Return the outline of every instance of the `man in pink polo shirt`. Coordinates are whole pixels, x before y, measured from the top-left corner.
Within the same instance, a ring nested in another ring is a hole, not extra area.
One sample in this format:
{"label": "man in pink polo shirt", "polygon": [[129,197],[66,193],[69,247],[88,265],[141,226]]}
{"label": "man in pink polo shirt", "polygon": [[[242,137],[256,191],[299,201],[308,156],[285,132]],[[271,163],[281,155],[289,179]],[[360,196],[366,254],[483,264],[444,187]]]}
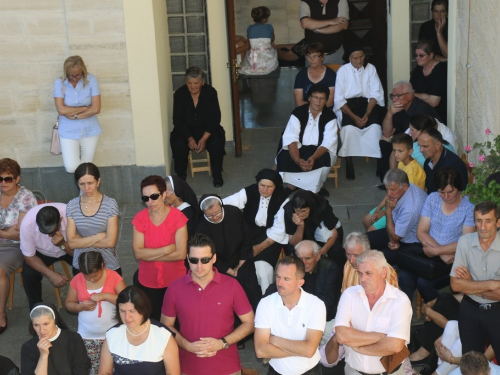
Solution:
{"label": "man in pink polo shirt", "polygon": [[72,264],[73,256],[73,251],[68,245],[66,239],[66,204],[60,203],[47,203],[35,207],[28,212],[21,223],[20,232],[21,250],[24,256],[24,261],[22,275],[24,288],[28,299],[30,311],[36,302],[42,302],[42,275],[47,277],[54,287],[63,287],[68,281],[65,276],[49,269],[49,266],[58,261],[64,261],[70,265]]}
{"label": "man in pink polo shirt", "polygon": [[[176,340],[179,346],[179,353],[182,375],[207,375],[211,374],[226,375],[241,374],[241,365],[236,343],[253,332],[254,328],[254,313],[244,291],[237,280],[232,277],[219,273],[213,265],[216,261],[215,246],[212,240],[208,236],[196,233],[188,243],[188,260],[190,268],[188,274],[171,283],[165,294],[162,310],[161,322],[167,326],[176,333]],[[238,315],[242,323],[235,330],[234,326],[234,314]],[[178,317],[180,327],[179,331],[173,326]]]}

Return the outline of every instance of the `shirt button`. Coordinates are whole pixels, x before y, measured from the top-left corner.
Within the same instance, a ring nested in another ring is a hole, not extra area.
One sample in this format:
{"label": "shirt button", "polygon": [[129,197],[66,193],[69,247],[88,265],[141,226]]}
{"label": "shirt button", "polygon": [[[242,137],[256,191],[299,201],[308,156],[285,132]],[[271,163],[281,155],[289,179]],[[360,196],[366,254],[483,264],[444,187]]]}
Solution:
{"label": "shirt button", "polygon": [[203,289],[199,288],[199,292],[200,291]]}

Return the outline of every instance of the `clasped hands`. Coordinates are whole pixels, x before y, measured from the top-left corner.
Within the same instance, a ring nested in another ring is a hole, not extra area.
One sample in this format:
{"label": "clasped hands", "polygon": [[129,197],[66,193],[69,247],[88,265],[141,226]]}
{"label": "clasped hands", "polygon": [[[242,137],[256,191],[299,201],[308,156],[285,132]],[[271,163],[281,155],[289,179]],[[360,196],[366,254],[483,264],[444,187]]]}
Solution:
{"label": "clasped hands", "polygon": [[189,351],[197,355],[197,357],[211,357],[216,355],[217,351],[222,350],[223,346],[222,340],[208,337],[209,338],[200,338],[200,340],[189,343],[188,348]]}
{"label": "clasped hands", "polygon": [[193,137],[189,137],[188,141],[188,145],[189,149],[198,153],[198,154],[202,152],[206,149],[206,145],[207,139],[206,139],[202,137],[197,143]]}
{"label": "clasped hands", "polygon": [[300,158],[296,161],[295,161],[298,166],[304,171],[310,171],[313,169],[315,160],[314,159],[312,156],[305,160],[301,158]]}

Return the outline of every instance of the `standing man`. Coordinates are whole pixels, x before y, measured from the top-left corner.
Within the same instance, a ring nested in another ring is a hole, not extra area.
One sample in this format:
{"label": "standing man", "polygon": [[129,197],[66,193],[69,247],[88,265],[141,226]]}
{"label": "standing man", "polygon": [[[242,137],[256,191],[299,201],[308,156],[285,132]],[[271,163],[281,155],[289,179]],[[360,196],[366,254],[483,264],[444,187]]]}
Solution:
{"label": "standing man", "polygon": [[189,151],[200,153],[205,150],[209,151],[214,187],[221,187],[223,183],[222,174],[223,158],[225,154],[225,132],[221,125],[221,114],[216,90],[205,83],[205,76],[203,71],[195,66],[186,70],[185,77],[186,84],[177,89],[174,95],[173,117],[174,129],[171,134],[170,140],[174,161],[175,173],[185,181],[187,174],[187,160]]}
{"label": "standing man", "polygon": [[54,287],[61,287],[70,281],[65,276],[61,274],[49,269],[49,266],[58,261],[65,261],[67,264],[72,265],[73,259],[73,250],[68,245],[66,237],[66,226],[67,222],[66,213],[66,204],[60,203],[47,203],[35,207],[28,211],[21,224],[20,231],[21,248],[24,258],[22,274],[24,289],[27,296],[30,309],[31,310],[35,303],[42,302],[42,276],[46,276]]}
{"label": "standing man", "polygon": [[[189,375],[236,375],[241,374],[241,365],[236,343],[253,332],[254,326],[254,314],[251,306],[242,288],[234,278],[219,273],[214,266],[217,258],[214,242],[207,236],[202,234],[195,234],[188,243],[188,259],[190,270],[188,274],[178,279],[171,284],[166,292],[163,303],[161,322],[167,326],[176,333],[176,340],[179,346],[179,354],[182,374]],[[242,322],[235,330],[234,325],[234,317],[235,313]],[[174,327],[177,318],[179,322],[179,331]]]}
{"label": "standing man", "polygon": [[[357,258],[360,285],[348,288],[341,296],[335,323],[336,336],[338,343],[344,345],[346,366],[344,373],[348,375],[385,374],[386,370],[380,361],[381,357],[398,353],[409,343],[412,312],[411,304],[406,294],[386,282],[387,270],[388,265],[382,252],[375,250],[370,250],[365,252]],[[404,367],[400,365],[392,374],[404,375]]]}
{"label": "standing man", "polygon": [[484,343],[488,340],[496,354],[500,352],[500,321],[499,316],[500,302],[500,239],[497,232],[500,227],[500,212],[498,206],[492,202],[482,202],[477,204],[474,210],[475,223],[477,232],[463,235],[458,242],[450,280],[452,291],[465,293],[460,307],[458,320],[460,336],[462,343],[462,352],[466,353],[472,350],[484,353],[485,349]]}
{"label": "standing man", "polygon": [[320,357],[318,347],[325,327],[326,317],[326,311],[324,303],[317,297],[305,292],[301,287],[304,283],[305,267],[303,262],[295,256],[288,256],[278,262],[276,277],[277,292],[261,300],[256,312],[254,341],[257,358],[271,358],[267,375],[298,375],[302,374],[313,375],[321,374],[319,363]]}
{"label": "standing man", "polygon": [[349,9],[347,0],[302,0],[300,4],[299,15],[302,28],[305,30],[305,40],[307,44],[314,43],[320,43],[324,46],[325,52],[325,57],[324,64],[343,64],[342,57],[344,53],[343,45],[344,30],[347,30],[349,23]]}
{"label": "standing man", "polygon": [[277,170],[283,174],[283,181],[294,186],[317,193],[321,190],[320,195],[328,196],[328,192],[321,188],[337,158],[337,123],[335,114],[325,106],[330,93],[329,88],[321,84],[313,84],[309,90],[309,103],[294,109],[282,137],[281,143],[282,147],[276,157]]}

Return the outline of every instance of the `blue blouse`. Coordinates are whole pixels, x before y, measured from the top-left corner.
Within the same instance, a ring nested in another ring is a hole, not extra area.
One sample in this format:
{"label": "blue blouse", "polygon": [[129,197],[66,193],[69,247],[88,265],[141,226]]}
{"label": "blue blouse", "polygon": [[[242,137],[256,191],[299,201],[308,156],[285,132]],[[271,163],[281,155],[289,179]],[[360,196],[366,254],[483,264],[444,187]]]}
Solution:
{"label": "blue blouse", "polygon": [[[64,98],[64,104],[71,107],[86,106],[90,106],[92,97],[100,95],[99,85],[97,79],[91,74],[87,74],[88,83],[84,88],[82,79],[80,79],[75,87],[66,79],[64,82],[59,78],[55,80],[53,94],[54,98]],[[90,117],[83,119],[70,120],[65,116],[59,116],[59,137],[69,139],[78,139],[95,136],[101,134],[102,130],[96,114]],[[65,88],[63,95],[63,83]]]}
{"label": "blue blouse", "polygon": [[247,27],[247,35],[248,39],[267,38],[272,38],[272,34],[274,33],[274,29],[272,25],[268,24],[256,23]]}

